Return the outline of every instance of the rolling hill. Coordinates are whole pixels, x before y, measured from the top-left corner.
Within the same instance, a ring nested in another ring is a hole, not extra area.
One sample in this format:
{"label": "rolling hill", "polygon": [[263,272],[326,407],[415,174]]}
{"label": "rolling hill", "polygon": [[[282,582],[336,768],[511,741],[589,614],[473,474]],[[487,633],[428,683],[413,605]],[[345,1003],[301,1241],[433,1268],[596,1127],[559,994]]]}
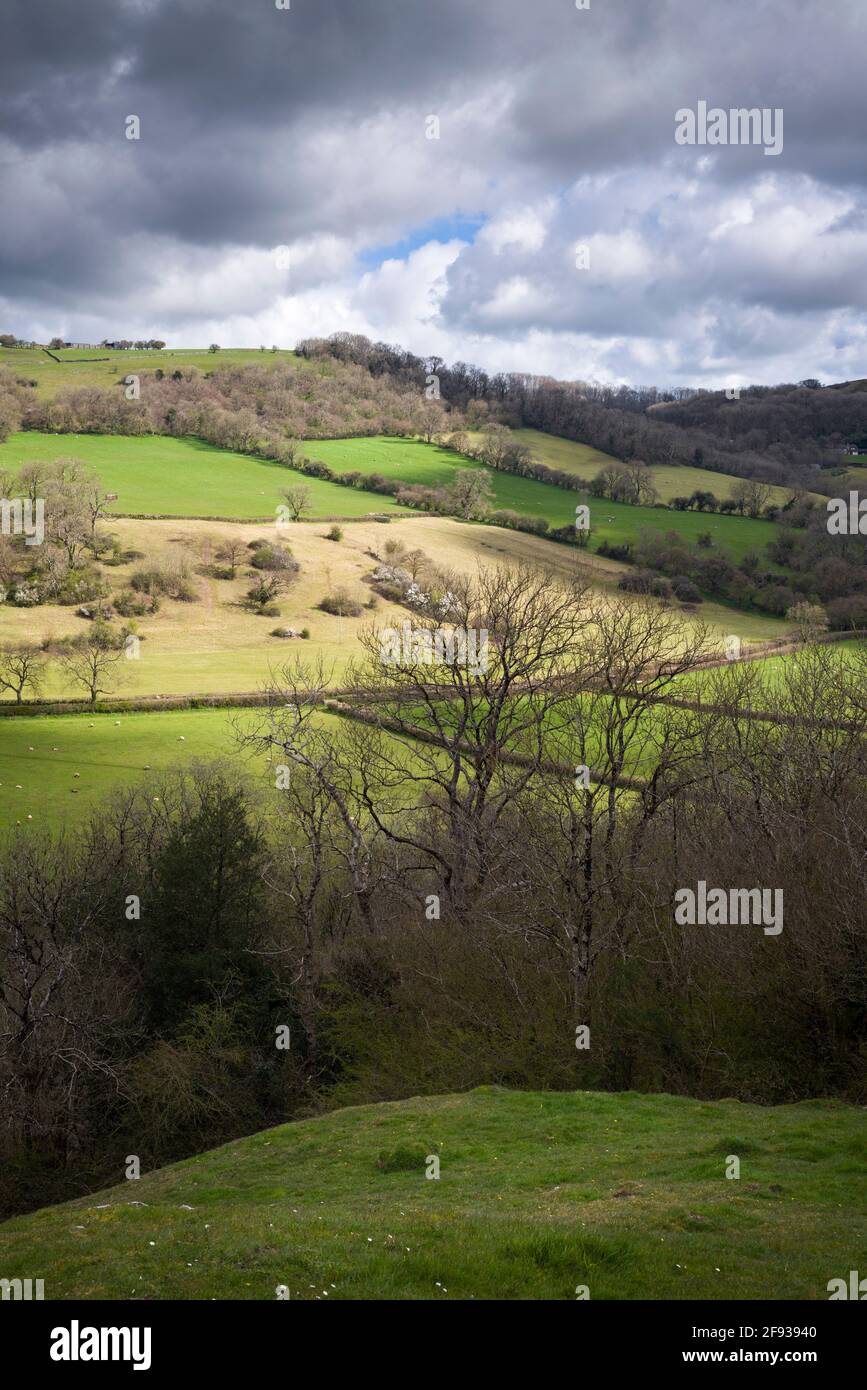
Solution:
{"label": "rolling hill", "polygon": [[[485,1085],[467,1093],[354,1107],[268,1130],[78,1200],[11,1220],[0,1227],[0,1266],[8,1278],[46,1271],[46,1299],[274,1299],[279,1285],[295,1300],[402,1300],[575,1299],[585,1287],[591,1299],[827,1299],[827,1280],[867,1263],[863,1129],[857,1108],[829,1100],[769,1108],[729,1101],[706,1102],[667,1095],[516,1092]],[[740,1178],[726,1178],[733,1156],[740,1160]]]}

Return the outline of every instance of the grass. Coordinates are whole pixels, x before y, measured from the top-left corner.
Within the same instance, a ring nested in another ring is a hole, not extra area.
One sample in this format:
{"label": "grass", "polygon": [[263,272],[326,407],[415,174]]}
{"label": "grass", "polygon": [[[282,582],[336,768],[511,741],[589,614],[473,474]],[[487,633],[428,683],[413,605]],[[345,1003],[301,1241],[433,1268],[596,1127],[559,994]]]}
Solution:
{"label": "grass", "polygon": [[44,399],[53,398],[65,390],[87,386],[109,387],[121,382],[127,375],[162,369],[166,372],[194,367],[204,372],[230,367],[249,365],[270,369],[279,364],[290,364],[295,368],[307,366],[305,360],[286,350],[262,353],[256,349],[225,349],[213,354],[204,349],[166,349],[155,351],[127,351],[62,349],[53,353],[61,362],[56,362],[42,349],[15,349],[1,348],[0,367],[7,367],[22,377],[36,382],[37,395]]}
{"label": "grass", "polygon": [[[620,461],[587,445],[532,429],[515,430],[515,436],[530,448],[535,459],[547,466],[569,472],[588,482],[607,464]],[[720,499],[729,498],[739,480],[724,474],[700,467],[684,466],[652,465],[650,470],[661,501],[667,503],[677,496],[689,496],[696,489],[711,491]],[[785,487],[771,486],[771,500],[780,505],[788,500],[789,492]]]}
{"label": "grass", "polygon": [[155,713],[87,714],[0,720],[0,826],[55,830],[78,825],[120,785],[130,785],[146,780],[150,769],[156,774],[167,769],[231,755],[235,749],[231,718],[243,717],[243,712],[223,710],[175,710]]}
{"label": "grass", "polygon": [[[340,543],[326,540],[327,525],[300,523],[273,530],[265,524],[154,520],[110,519],[109,528],[125,548],[136,549],[151,559],[180,548],[199,571],[194,580],[199,599],[192,604],[164,600],[157,614],[136,621],[141,643],[139,660],[122,660],[115,669],[117,695],[130,697],[160,694],[200,694],[257,691],[267,682],[271,668],[299,655],[308,661],[323,658],[338,682],[350,657],[360,655],[356,637],[367,624],[403,622],[408,612],[381,599],[375,612],[364,608],[359,618],[340,618],[324,613],[318,605],[326,594],[341,586],[364,605],[372,596],[370,578],[387,539],[399,539],[408,549],[420,548],[441,567],[472,573],[478,564],[522,563],[549,568],[566,577],[574,572],[579,552],[527,534],[418,514],[395,519],[387,526],[369,520],[346,523]],[[280,619],[255,616],[240,603],[250,582],[243,562],[234,581],[215,580],[202,571],[223,540],[233,537],[245,543],[260,535],[287,541],[301,567],[297,581],[279,601]],[[0,603],[0,647],[7,643],[64,637],[82,632],[86,624],[73,607],[47,604],[31,610]],[[705,603],[698,612],[720,639],[733,632],[749,642],[778,636],[787,630],[780,620]],[[583,560],[597,589],[614,590],[624,567],[591,554]],[[65,682],[56,663],[51,663],[44,691],[45,699],[73,697],[77,690]],[[103,570],[114,595],[128,586],[131,574],[143,561]],[[283,642],[269,635],[278,624],[309,630],[310,640]]]}
{"label": "grass", "polygon": [[[0,465],[15,470],[28,460],[72,456],[81,458],[97,471],[106,489],[119,495],[109,509],[117,513],[180,516],[253,517],[274,515],[283,488],[303,482],[310,489],[314,516],[363,517],[374,511],[400,513],[392,498],[304,477],[273,462],[214,448],[202,441],[158,436],[120,437],[19,432],[0,445]],[[576,505],[585,504],[590,510],[592,550],[603,540],[613,544],[637,543],[643,530],[660,533],[675,532],[689,545],[695,545],[701,533],[709,533],[714,543],[738,559],[751,549],[761,553],[777,532],[775,525],[748,518],[676,512],[660,507],[637,507],[590,498],[589,493],[568,491],[529,479],[489,471],[495,507],[546,519],[551,527],[574,524]],[[379,472],[388,478],[434,486],[448,484],[458,469],[479,466],[449,450],[415,440],[381,437],[306,442],[306,453],[340,471]]]}
{"label": "grass", "polygon": [[[704,1102],[665,1095],[513,1092],[490,1086],[462,1094],[355,1107],[265,1131],[82,1199],[12,1220],[0,1226],[0,1269],[5,1277],[43,1277],[47,1299],[274,1299],[277,1285],[287,1285],[293,1300],[574,1300],[578,1285],[587,1285],[591,1299],[828,1299],[827,1281],[867,1265],[867,1231],[863,1126],[859,1109],[830,1100],[767,1108],[732,1101]],[[740,1180],[725,1178],[728,1155],[740,1156]],[[427,1155],[440,1158],[440,1180],[425,1178]]]}
{"label": "grass", "polygon": [[[777,528],[768,522],[740,517],[675,512],[662,507],[636,507],[592,498],[587,492],[561,489],[530,479],[488,470],[495,509],[510,509],[528,516],[544,517],[552,527],[574,524],[576,506],[583,503],[590,508],[591,548],[595,549],[602,540],[615,544],[636,543],[642,531],[663,533],[674,530],[689,545],[695,545],[700,534],[709,532],[714,542],[738,560],[749,550],[760,551],[774,538]],[[322,460],[337,471],[377,472],[388,478],[431,486],[449,484],[457,470],[481,466],[445,448],[429,445],[421,441],[378,436],[364,439],[308,441],[304,447],[308,457]]]}
{"label": "grass", "polygon": [[303,483],[310,491],[313,516],[363,517],[371,512],[397,510],[391,497],[380,497],[313,478],[304,478],[276,462],[220,449],[195,438],[53,434],[31,431],[12,434],[0,447],[0,466],[16,471],[25,461],[77,457],[97,472],[106,490],[119,495],[109,506],[108,513],[237,518],[275,517],[283,489]]}

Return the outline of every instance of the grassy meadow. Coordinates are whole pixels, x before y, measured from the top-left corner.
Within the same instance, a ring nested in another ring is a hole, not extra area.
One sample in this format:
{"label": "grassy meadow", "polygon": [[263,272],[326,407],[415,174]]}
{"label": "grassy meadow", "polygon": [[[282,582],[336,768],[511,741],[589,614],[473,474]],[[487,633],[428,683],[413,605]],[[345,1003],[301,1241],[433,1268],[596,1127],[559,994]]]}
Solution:
{"label": "grassy meadow", "polygon": [[[374,597],[371,579],[386,540],[397,539],[409,549],[419,548],[440,567],[473,574],[478,564],[528,563],[569,577],[579,565],[596,588],[613,593],[624,566],[531,535],[439,517],[412,515],[384,524],[370,521],[346,522],[341,542],[327,540],[328,527],[321,523],[293,523],[282,527],[197,521],[110,519],[109,528],[125,548],[136,549],[152,559],[179,549],[193,561],[197,602],[185,603],[162,599],[158,613],[135,620],[141,643],[137,660],[122,659],[114,669],[115,695],[123,697],[255,692],[264,686],[273,667],[298,656],[307,661],[324,660],[338,684],[349,661],[360,653],[357,634],[369,624],[400,624],[409,610],[379,598],[375,610],[364,606]],[[222,541],[239,538],[244,545],[257,536],[287,543],[302,569],[289,591],[278,600],[279,618],[258,616],[240,603],[251,582],[246,561],[240,561],[235,580],[216,580],[207,571]],[[85,630],[74,606],[45,604],[31,610],[0,604],[0,644],[67,637]],[[767,640],[785,634],[787,624],[770,616],[744,613],[717,603],[704,603],[697,615],[721,641],[732,632],[746,641]],[[359,617],[339,617],[323,612],[318,604],[337,588],[344,588],[363,608]],[[53,663],[47,673],[43,694],[48,699],[74,697],[76,692]],[[114,594],[127,587],[133,571],[145,562],[139,560],[103,570]],[[309,639],[283,640],[270,635],[280,625],[310,631]],[[695,621],[684,613],[684,624]]]}
{"label": "grassy meadow", "polygon": [[53,349],[53,358],[42,348],[0,348],[0,367],[7,367],[22,377],[36,382],[37,395],[49,400],[66,390],[85,386],[109,387],[121,382],[128,374],[153,371],[159,368],[167,372],[192,368],[205,372],[221,368],[251,365],[269,370],[280,363],[307,367],[307,362],[288,350],[261,352],[257,349],[224,349],[212,354],[206,349],[168,349],[145,351],[99,349]]}
{"label": "grassy meadow", "polygon": [[100,478],[106,490],[119,495],[108,507],[109,514],[165,515],[182,517],[275,518],[283,489],[303,482],[310,492],[312,516],[362,517],[371,512],[400,511],[391,499],[312,478],[301,478],[299,474],[273,461],[218,448],[195,438],[53,434],[30,431],[13,434],[0,447],[0,466],[16,472],[26,461],[76,457],[85,462]]}
{"label": "grassy meadow", "polygon": [[[532,429],[514,430],[515,437],[528,447],[537,461],[550,467],[569,472],[588,482],[607,464],[619,461],[606,454],[587,445]],[[670,503],[677,496],[688,496],[696,490],[712,491],[720,500],[730,496],[738,479],[700,467],[655,465],[650,470],[661,502]],[[787,500],[789,493],[785,487],[772,486],[770,499],[781,506]]]}
{"label": "grassy meadow", "polygon": [[[576,506],[583,503],[590,508],[591,548],[595,549],[601,540],[613,544],[635,543],[643,530],[660,533],[675,531],[689,544],[694,545],[702,533],[710,533],[714,543],[740,559],[750,549],[761,552],[777,531],[769,522],[740,517],[676,512],[660,507],[637,507],[592,498],[586,491],[568,491],[540,482],[488,469],[494,509],[510,509],[529,516],[546,518],[552,528],[574,523]],[[436,486],[449,484],[458,469],[481,466],[447,449],[420,441],[379,436],[364,439],[308,441],[304,447],[308,457],[322,460],[337,471],[357,470],[365,474],[376,473],[408,483]]]}
{"label": "grassy meadow", "polygon": [[233,755],[236,745],[230,718],[238,711],[218,710],[171,710],[156,713],[82,714],[39,717],[28,716],[0,721],[0,824],[3,828],[72,829],[104,803],[116,787],[132,785],[168,769]]}
{"label": "grassy meadow", "polygon": [[[277,1285],[287,1285],[291,1300],[573,1300],[582,1284],[592,1299],[827,1299],[827,1280],[867,1265],[865,1142],[860,1110],[832,1100],[771,1107],[625,1092],[520,1093],[484,1085],[467,1093],[353,1107],[267,1130],[84,1198],[13,1219],[0,1226],[0,1263],[7,1278],[46,1272],[46,1299],[275,1299]],[[440,1179],[425,1178],[429,1154],[440,1158]],[[725,1177],[731,1155],[740,1158],[740,1178]]]}
{"label": "grassy meadow", "polygon": [[[310,491],[313,517],[363,517],[372,512],[401,512],[391,497],[301,476],[275,462],[216,448],[201,441],[160,436],[112,436],[47,434],[33,431],[16,433],[0,446],[0,466],[15,471],[28,460],[79,457],[96,471],[107,490],[119,494],[109,508],[113,513],[201,517],[253,518],[274,515],[282,489],[302,482]],[[693,546],[704,532],[737,559],[752,549],[761,553],[777,531],[771,523],[742,517],[675,512],[663,507],[637,507],[591,498],[588,493],[567,491],[533,480],[488,470],[495,507],[546,519],[552,528],[574,523],[576,505],[585,504],[590,508],[592,550],[602,541],[612,544],[636,544],[642,532],[675,532]],[[376,473],[411,484],[447,485],[459,469],[479,466],[448,449],[416,440],[380,436],[304,443],[307,457],[321,460],[338,472]]]}

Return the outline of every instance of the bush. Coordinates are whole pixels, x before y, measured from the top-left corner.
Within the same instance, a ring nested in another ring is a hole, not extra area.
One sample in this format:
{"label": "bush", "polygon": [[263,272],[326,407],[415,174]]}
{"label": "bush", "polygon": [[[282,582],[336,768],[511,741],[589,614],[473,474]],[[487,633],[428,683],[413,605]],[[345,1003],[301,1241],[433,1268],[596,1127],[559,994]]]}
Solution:
{"label": "bush", "polygon": [[297,571],[301,568],[293,558],[291,551],[287,546],[279,545],[263,545],[256,548],[251,560],[251,564],[255,569],[273,571],[283,571],[292,570]]}
{"label": "bush", "polygon": [[358,617],[362,611],[362,605],[349,595],[348,591],[339,587],[334,593],[323,598],[319,605],[320,609],[332,615],[344,617]]}
{"label": "bush", "polygon": [[189,566],[182,558],[173,556],[168,562],[149,566],[135,571],[130,578],[130,586],[135,592],[155,596],[165,596],[181,602],[194,602],[198,596],[191,580]]}
{"label": "bush", "polygon": [[618,588],[623,591],[632,593],[647,594],[652,591],[652,587],[657,578],[651,572],[636,569],[622,575],[618,581]]}
{"label": "bush", "polygon": [[15,606],[24,607],[38,606],[42,601],[42,595],[38,586],[34,583],[20,582],[8,594],[8,601]]}
{"label": "bush", "polygon": [[867,628],[867,596],[857,594],[844,597],[835,598],[826,604],[826,611],[829,627],[836,631],[848,629]]}
{"label": "bush", "polygon": [[602,541],[597,548],[597,554],[615,560],[623,562],[627,562],[631,559],[632,553],[632,547],[630,543],[618,545]]}
{"label": "bush", "polygon": [[131,590],[125,590],[116,595],[112,601],[115,611],[123,617],[141,617],[157,612],[159,608],[159,598],[155,595],[140,595]]}
{"label": "bush", "polygon": [[58,604],[72,606],[95,601],[108,595],[109,588],[104,577],[94,570],[70,571],[62,585],[55,595],[55,600]]}
{"label": "bush", "polygon": [[342,540],[343,536],[343,532],[340,526],[335,524],[331,526],[326,538],[334,542],[338,542]]}
{"label": "bush", "polygon": [[702,596],[699,589],[692,580],[685,576],[676,576],[671,581],[671,589],[675,597],[682,603],[697,604],[702,602]]}

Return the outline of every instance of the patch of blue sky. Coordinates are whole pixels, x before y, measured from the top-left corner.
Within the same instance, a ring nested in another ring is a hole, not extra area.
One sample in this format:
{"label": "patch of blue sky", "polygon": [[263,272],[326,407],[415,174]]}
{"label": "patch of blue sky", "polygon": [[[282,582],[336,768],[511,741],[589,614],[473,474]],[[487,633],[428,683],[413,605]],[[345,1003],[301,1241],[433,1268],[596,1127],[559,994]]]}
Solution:
{"label": "patch of blue sky", "polygon": [[403,238],[391,244],[369,247],[360,252],[357,258],[360,268],[365,271],[374,270],[387,260],[406,260],[413,251],[432,241],[444,243],[454,240],[460,240],[472,243],[485,220],[483,215],[469,217],[459,216],[437,218],[410,230]]}

